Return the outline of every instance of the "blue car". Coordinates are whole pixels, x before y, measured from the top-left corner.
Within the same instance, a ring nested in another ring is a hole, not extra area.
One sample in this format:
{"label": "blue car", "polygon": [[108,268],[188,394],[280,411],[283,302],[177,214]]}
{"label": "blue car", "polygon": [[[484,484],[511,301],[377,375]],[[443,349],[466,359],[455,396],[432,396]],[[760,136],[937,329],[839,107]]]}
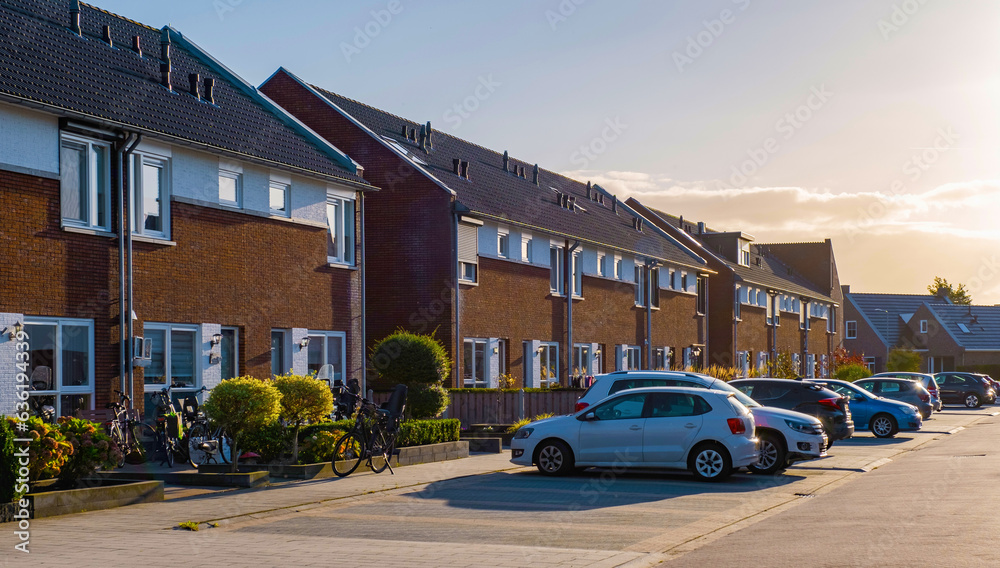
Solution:
{"label": "blue car", "polygon": [[860,430],[869,429],[877,438],[890,438],[900,431],[912,431],[919,430],[922,426],[922,419],[917,408],[910,404],[880,397],[863,388],[850,382],[830,379],[822,381],[832,390],[848,398],[856,429]]}

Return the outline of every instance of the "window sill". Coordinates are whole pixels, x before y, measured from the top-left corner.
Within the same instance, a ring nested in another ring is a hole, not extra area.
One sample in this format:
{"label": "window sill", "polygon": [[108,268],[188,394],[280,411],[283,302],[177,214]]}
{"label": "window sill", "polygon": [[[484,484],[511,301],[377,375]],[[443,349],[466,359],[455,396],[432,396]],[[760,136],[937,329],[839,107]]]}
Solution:
{"label": "window sill", "polygon": [[[551,290],[547,297],[565,299],[567,295],[563,294],[554,292]],[[583,296],[574,295],[572,299],[576,301],[581,301],[585,299]]]}
{"label": "window sill", "polygon": [[62,230],[66,232],[110,238],[117,238],[117,234],[112,232],[99,229],[95,229],[66,225],[62,225]]}
{"label": "window sill", "polygon": [[177,246],[176,242],[162,238],[144,236],[142,235],[132,235],[132,240],[137,242],[141,242],[160,245],[165,246]]}
{"label": "window sill", "polygon": [[327,267],[331,268],[335,268],[349,270],[356,270],[359,268],[355,265],[349,264],[328,259]]}
{"label": "window sill", "polygon": [[459,285],[461,286],[478,287],[479,285],[480,284],[476,281],[472,281],[464,280],[459,279]]}

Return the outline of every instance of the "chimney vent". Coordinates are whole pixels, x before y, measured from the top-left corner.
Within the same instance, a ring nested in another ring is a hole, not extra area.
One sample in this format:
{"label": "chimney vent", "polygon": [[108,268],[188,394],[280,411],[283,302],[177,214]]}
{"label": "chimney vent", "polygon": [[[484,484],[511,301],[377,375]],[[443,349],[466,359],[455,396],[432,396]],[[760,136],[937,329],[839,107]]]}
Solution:
{"label": "chimney vent", "polygon": [[69,14],[70,12],[70,28],[73,33],[79,36],[82,36],[82,32],[80,22],[80,7],[79,0],[71,0]]}
{"label": "chimney vent", "polygon": [[415,142],[417,141],[415,128],[409,128],[408,139],[411,141]]}
{"label": "chimney vent", "polygon": [[467,180],[470,179],[469,175],[469,171],[470,163],[467,161],[461,161],[461,177]]}
{"label": "chimney vent", "polygon": [[171,45],[168,28],[163,28],[161,36],[161,62],[160,66],[161,76],[161,84],[169,90],[172,90],[171,79],[171,64],[170,51]]}
{"label": "chimney vent", "polygon": [[503,168],[505,172],[509,172],[509,156],[507,151],[505,150],[503,154],[502,161]]}
{"label": "chimney vent", "polygon": [[204,81],[204,85],[205,89],[204,96],[205,101],[211,104],[214,104],[214,88],[215,80],[211,78],[206,78]]}
{"label": "chimney vent", "polygon": [[433,131],[431,126],[431,122],[427,120],[426,127],[426,134],[427,138],[426,142],[427,148],[425,149],[433,149],[433,145],[432,136]]}
{"label": "chimney vent", "polygon": [[523,179],[527,176],[525,176],[525,171],[523,166],[518,166],[518,176]]}
{"label": "chimney vent", "polygon": [[617,196],[613,196],[612,208],[612,212],[617,213],[618,204],[618,200]]}
{"label": "chimney vent", "polygon": [[402,127],[402,134],[404,138],[408,140],[409,138],[407,125],[404,124]]}
{"label": "chimney vent", "polygon": [[457,158],[456,158],[454,159],[453,160],[453,173],[456,175],[461,175],[460,172],[460,168],[461,160]]}
{"label": "chimney vent", "polygon": [[108,45],[113,47],[113,41],[111,37],[110,25],[104,25],[103,28],[103,39]]}
{"label": "chimney vent", "polygon": [[426,137],[427,139],[426,126],[422,124],[420,128],[419,141],[419,147],[426,152]]}
{"label": "chimney vent", "polygon": [[572,211],[576,212],[576,197],[574,196],[570,196],[568,202],[568,208]]}
{"label": "chimney vent", "polygon": [[698,234],[704,234],[706,231],[706,226],[705,222],[698,222]]}
{"label": "chimney vent", "polygon": [[132,38],[132,49],[138,56],[142,57],[141,38],[138,34]]}
{"label": "chimney vent", "polygon": [[191,73],[193,74],[189,74],[189,78],[190,94],[196,98],[200,100],[201,99],[200,92],[200,75],[196,73]]}
{"label": "chimney vent", "polygon": [[539,183],[539,168],[537,164],[536,163],[533,167],[533,183],[537,186]]}
{"label": "chimney vent", "polygon": [[556,202],[561,208],[563,205],[563,193],[561,192],[556,192]]}
{"label": "chimney vent", "polygon": [[586,195],[588,200],[592,200],[592,185],[590,181],[588,181],[587,184],[586,191]]}

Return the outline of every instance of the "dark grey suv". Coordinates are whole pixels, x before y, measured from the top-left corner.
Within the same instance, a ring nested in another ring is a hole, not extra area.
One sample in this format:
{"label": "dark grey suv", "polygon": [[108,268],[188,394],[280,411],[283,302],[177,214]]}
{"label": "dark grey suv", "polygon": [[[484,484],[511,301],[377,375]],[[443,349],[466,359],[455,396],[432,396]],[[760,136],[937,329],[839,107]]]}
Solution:
{"label": "dark grey suv", "polygon": [[944,404],[962,404],[970,408],[976,408],[985,402],[996,399],[996,393],[974,374],[970,373],[948,371],[937,373],[934,376],[939,387],[941,399]]}
{"label": "dark grey suv", "polygon": [[800,380],[758,378],[760,379],[743,379],[730,381],[730,385],[743,392],[762,405],[788,409],[814,416],[820,420],[828,437],[828,448],[834,441],[851,437],[855,428],[850,412],[848,399],[822,385],[810,381]]}

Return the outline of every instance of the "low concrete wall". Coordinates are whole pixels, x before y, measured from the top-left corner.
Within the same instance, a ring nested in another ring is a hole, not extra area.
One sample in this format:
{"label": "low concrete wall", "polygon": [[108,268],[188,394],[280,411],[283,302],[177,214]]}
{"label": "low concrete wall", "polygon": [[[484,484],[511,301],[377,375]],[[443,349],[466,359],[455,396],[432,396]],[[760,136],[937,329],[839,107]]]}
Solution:
{"label": "low concrete wall", "polygon": [[133,504],[164,501],[164,483],[160,481],[138,481],[91,488],[32,493],[26,495],[32,507],[32,518],[39,518],[114,508]]}
{"label": "low concrete wall", "polygon": [[256,471],[242,472],[234,474],[229,472],[230,465],[221,465],[219,470],[210,472],[201,470],[197,473],[147,472],[107,472],[101,476],[113,479],[158,480],[174,485],[191,486],[222,487],[244,487],[249,488],[265,486],[269,484],[267,472],[263,471]]}
{"label": "low concrete wall", "polygon": [[462,440],[468,442],[470,452],[501,453],[503,448],[503,439],[500,437],[469,437]]}
{"label": "low concrete wall", "polygon": [[400,465],[412,465],[422,463],[427,463],[469,457],[469,441],[455,441],[428,445],[399,448],[396,463]]}

